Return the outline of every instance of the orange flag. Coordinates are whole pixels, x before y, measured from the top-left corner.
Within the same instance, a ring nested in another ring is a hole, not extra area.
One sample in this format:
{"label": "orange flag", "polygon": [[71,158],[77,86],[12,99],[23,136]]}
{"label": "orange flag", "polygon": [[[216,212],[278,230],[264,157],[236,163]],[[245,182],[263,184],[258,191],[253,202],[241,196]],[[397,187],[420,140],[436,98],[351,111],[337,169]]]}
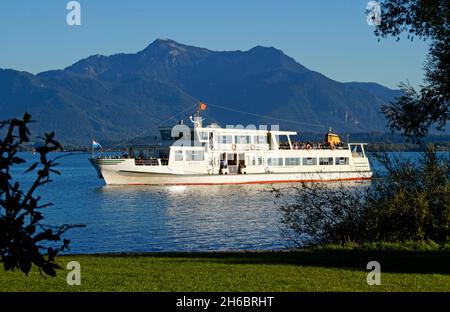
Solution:
{"label": "orange flag", "polygon": [[206,109],[206,104],[202,102],[200,102],[199,105],[200,110],[202,110],[202,111]]}

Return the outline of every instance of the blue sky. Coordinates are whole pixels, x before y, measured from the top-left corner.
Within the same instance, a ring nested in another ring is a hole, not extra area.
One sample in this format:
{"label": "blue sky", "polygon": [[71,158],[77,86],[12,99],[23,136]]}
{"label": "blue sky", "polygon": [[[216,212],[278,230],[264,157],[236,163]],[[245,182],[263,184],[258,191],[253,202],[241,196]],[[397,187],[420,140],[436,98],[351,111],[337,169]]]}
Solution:
{"label": "blue sky", "polygon": [[272,46],[282,50],[305,66],[338,81],[373,81],[394,88],[402,81],[408,80],[415,86],[421,85],[423,77],[423,67],[428,47],[426,43],[417,40],[412,43],[406,40],[383,39],[379,43],[373,33],[373,27],[366,24],[365,9],[368,1],[360,0],[333,1],[329,0],[238,0],[219,1],[209,0],[130,0],[126,1],[106,0],[79,0],[81,7],[81,26],[66,26],[67,0],[44,0],[40,1],[2,0],[0,4],[0,68],[11,68],[35,73],[51,69],[61,69],[85,57],[94,54],[134,53],[144,48],[157,38],[169,38],[182,43],[203,47],[213,50],[247,50],[257,45]]}

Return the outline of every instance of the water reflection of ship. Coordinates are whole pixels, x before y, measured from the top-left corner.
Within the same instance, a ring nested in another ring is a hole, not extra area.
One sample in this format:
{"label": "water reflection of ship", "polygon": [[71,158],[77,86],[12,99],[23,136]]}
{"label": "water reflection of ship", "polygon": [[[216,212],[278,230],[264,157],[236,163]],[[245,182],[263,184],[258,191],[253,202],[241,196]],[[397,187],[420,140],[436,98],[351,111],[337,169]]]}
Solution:
{"label": "water reflection of ship", "polygon": [[[207,188],[201,185],[194,186],[176,185],[158,185],[154,186],[128,185],[108,185],[98,188],[99,192],[106,194],[110,193],[113,194],[134,195],[143,191],[145,194],[152,193],[159,194],[164,193],[166,198],[171,195],[180,195],[195,196],[199,198],[203,198],[215,196],[233,196],[234,190],[242,195],[249,194],[255,194],[255,192],[266,193],[271,193],[275,189],[278,191],[295,192],[299,185],[296,183],[280,183],[275,186],[268,184],[256,184],[234,185],[212,185]],[[349,188],[363,188],[370,185],[370,181],[364,180],[353,180],[349,181],[345,181],[325,182],[321,185],[329,189],[338,189],[343,186]]]}

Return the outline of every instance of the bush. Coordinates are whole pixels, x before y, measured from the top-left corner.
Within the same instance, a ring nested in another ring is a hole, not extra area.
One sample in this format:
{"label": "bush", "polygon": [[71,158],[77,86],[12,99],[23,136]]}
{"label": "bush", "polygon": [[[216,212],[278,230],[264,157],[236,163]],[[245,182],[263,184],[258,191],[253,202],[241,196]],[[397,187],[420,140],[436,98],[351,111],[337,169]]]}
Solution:
{"label": "bush", "polygon": [[[449,178],[450,172],[449,159],[439,158],[433,148],[429,146],[424,151],[418,163],[401,159],[391,154],[381,153],[376,156],[377,161],[382,165],[383,171],[375,174],[370,184],[348,186],[348,184],[332,185],[320,183],[304,183],[297,189],[295,202],[283,202],[280,208],[282,212],[282,221],[288,240],[296,247],[324,244],[344,244],[353,243],[360,244],[378,242],[393,243],[411,241],[415,242],[432,241],[441,244],[449,243],[450,233],[450,187]],[[281,193],[277,191],[279,198]]]}

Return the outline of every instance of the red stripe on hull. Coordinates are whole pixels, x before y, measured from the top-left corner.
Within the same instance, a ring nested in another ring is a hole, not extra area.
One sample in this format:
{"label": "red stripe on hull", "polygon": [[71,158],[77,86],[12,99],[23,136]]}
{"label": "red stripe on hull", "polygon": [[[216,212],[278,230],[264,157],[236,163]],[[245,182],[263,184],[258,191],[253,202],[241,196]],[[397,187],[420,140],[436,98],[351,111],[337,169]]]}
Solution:
{"label": "red stripe on hull", "polygon": [[285,183],[289,183],[312,182],[327,182],[350,181],[354,181],[371,180],[371,177],[362,177],[358,178],[353,178],[331,179],[309,180],[305,179],[301,180],[281,180],[259,181],[240,182],[206,183],[162,183],[158,184],[142,183],[129,183],[125,185],[139,186],[140,185],[144,186],[145,185],[162,185],[167,186],[184,185],[188,186],[199,185],[227,185],[250,184],[266,184]]}

